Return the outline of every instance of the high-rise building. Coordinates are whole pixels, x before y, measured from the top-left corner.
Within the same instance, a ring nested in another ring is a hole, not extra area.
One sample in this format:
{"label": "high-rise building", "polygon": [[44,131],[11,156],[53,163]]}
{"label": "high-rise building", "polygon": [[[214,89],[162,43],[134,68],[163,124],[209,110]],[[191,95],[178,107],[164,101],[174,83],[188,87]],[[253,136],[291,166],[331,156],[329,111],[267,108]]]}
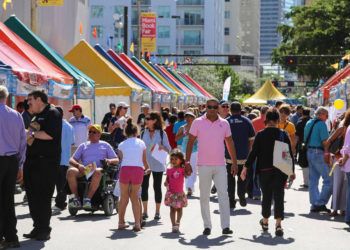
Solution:
{"label": "high-rise building", "polygon": [[265,72],[270,72],[278,74],[284,74],[278,65],[271,66],[271,55],[274,48],[278,47],[281,41],[281,37],[277,30],[278,26],[283,23],[289,23],[290,21],[285,18],[285,13],[289,12],[292,6],[295,6],[299,4],[298,0],[260,0],[260,60],[260,64],[263,68]]}
{"label": "high-rise building", "polygon": [[[117,51],[118,45],[123,43],[123,27],[116,25],[116,17],[120,19],[118,23],[123,22],[123,10],[125,6],[128,7],[128,48],[133,41],[136,50],[138,43],[139,25],[138,12],[155,12],[157,15],[157,54],[187,54],[191,55],[202,54],[222,54],[224,50],[224,1],[200,0],[121,0],[116,1],[94,0],[90,0],[90,44],[98,43],[107,48],[112,48]],[[92,36],[92,32],[96,27],[97,35],[97,40]]]}
{"label": "high-rise building", "polygon": [[[87,39],[89,31],[88,30],[88,23],[89,11],[88,0],[77,0],[75,1],[64,1],[64,6],[37,7],[36,10],[37,15],[36,30],[36,34],[46,42],[51,47],[63,56],[78,43],[80,39]],[[1,7],[0,12],[3,21],[7,19],[10,15],[14,14],[26,25],[31,29],[31,1],[13,0],[12,4],[8,4],[5,12]],[[82,34],[80,34],[80,23],[82,27]]]}
{"label": "high-rise building", "polygon": [[224,50],[225,54],[241,55],[242,57],[241,62],[242,66],[235,66],[235,71],[247,71],[256,75],[258,75],[259,69],[259,59],[260,47],[259,43],[260,29],[260,0],[225,0],[225,11],[224,15],[225,19],[225,39]]}

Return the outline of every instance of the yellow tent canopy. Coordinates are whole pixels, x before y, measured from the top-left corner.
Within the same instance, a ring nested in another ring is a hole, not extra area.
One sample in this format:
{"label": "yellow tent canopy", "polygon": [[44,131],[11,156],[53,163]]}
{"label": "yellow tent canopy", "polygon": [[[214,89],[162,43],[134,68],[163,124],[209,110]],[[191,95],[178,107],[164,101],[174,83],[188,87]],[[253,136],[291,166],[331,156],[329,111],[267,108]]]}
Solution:
{"label": "yellow tent canopy", "polygon": [[95,92],[96,96],[112,96],[116,95],[129,96],[131,95],[132,90],[140,91],[143,89],[137,85],[121,71],[104,58],[92,47],[84,40],[81,40],[64,58],[95,81]]}
{"label": "yellow tent canopy", "polygon": [[245,104],[250,105],[248,104],[255,105],[261,105],[266,104],[268,100],[282,100],[287,98],[274,86],[270,80],[267,80],[261,88],[252,96],[243,102]]}

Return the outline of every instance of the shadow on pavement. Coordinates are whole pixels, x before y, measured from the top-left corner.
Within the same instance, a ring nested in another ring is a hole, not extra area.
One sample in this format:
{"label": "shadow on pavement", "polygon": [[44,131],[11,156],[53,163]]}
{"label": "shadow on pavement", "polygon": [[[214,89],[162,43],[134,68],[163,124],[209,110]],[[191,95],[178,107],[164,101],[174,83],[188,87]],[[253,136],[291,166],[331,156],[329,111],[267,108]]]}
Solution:
{"label": "shadow on pavement", "polygon": [[296,240],[293,238],[286,238],[286,239],[282,237],[271,237],[273,236],[269,233],[263,233],[259,236],[255,235],[253,235],[252,239],[242,238],[240,238],[240,239],[251,242],[260,244],[273,246],[280,245],[290,244],[294,242]]}
{"label": "shadow on pavement", "polygon": [[305,217],[310,219],[323,220],[339,222],[343,222],[344,220],[345,219],[341,216],[332,217],[327,213],[309,213],[307,214],[299,214],[300,216]]}
{"label": "shadow on pavement", "polygon": [[331,228],[338,230],[343,230],[349,232],[350,232],[350,227],[343,227],[339,228],[333,227]]}
{"label": "shadow on pavement", "polygon": [[110,231],[114,232],[113,233],[112,235],[107,237],[108,238],[112,240],[123,239],[134,238],[138,235],[132,229],[130,230],[124,229],[126,230],[111,229]]}
{"label": "shadow on pavement", "polygon": [[218,197],[216,196],[211,196],[210,198],[210,202],[217,203],[218,203]]}
{"label": "shadow on pavement", "polygon": [[183,238],[182,235],[184,235],[184,234],[180,232],[181,233],[175,233],[170,232],[166,233],[161,233],[160,236],[166,239],[179,239]]}
{"label": "shadow on pavement", "polygon": [[24,249],[30,249],[37,250],[45,248],[45,242],[41,241],[31,240],[23,240],[25,241],[20,241],[21,248]]}
{"label": "shadow on pavement", "polygon": [[145,227],[151,227],[156,226],[163,225],[163,223],[161,221],[157,220],[153,220],[149,221],[146,221],[146,223]]}
{"label": "shadow on pavement", "polygon": [[110,216],[106,216],[105,214],[99,214],[85,213],[83,214],[79,214],[75,216],[58,217],[58,219],[63,221],[68,220],[72,220],[76,222],[94,221],[107,220],[111,219],[110,218]]}
{"label": "shadow on pavement", "polygon": [[[231,216],[236,215],[249,215],[253,213],[249,211],[250,210],[244,209],[233,209],[235,210],[230,209],[230,214]],[[216,209],[216,210],[213,211],[214,214],[220,214],[220,211]]]}
{"label": "shadow on pavement", "polygon": [[234,242],[233,240],[229,240],[225,241],[227,239],[232,237],[230,236],[221,236],[214,238],[207,238],[209,237],[202,235],[200,235],[195,238],[188,241],[185,238],[181,237],[180,236],[179,243],[186,246],[194,246],[201,249],[207,249],[211,247],[217,246],[221,246]]}
{"label": "shadow on pavement", "polygon": [[187,196],[187,199],[190,200],[200,200],[200,197],[195,196],[191,195],[192,196]]}
{"label": "shadow on pavement", "polygon": [[247,204],[254,205],[261,205],[261,200],[259,200],[247,199]]}
{"label": "shadow on pavement", "polygon": [[26,214],[17,215],[16,217],[18,220],[23,219],[31,218],[30,214],[28,213]]}
{"label": "shadow on pavement", "polygon": [[296,216],[294,215],[296,214],[292,213],[285,212],[284,214],[285,218],[294,217]]}

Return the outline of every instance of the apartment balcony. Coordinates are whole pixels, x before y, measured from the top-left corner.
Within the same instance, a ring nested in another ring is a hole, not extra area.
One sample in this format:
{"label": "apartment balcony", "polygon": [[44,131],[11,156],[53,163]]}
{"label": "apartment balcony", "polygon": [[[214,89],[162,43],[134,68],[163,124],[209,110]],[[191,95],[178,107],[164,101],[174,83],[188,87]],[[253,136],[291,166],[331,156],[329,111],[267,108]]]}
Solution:
{"label": "apartment balcony", "polygon": [[198,19],[192,19],[184,18],[186,19],[181,19],[178,21],[178,25],[185,26],[203,26],[204,24],[204,18]]}
{"label": "apartment balcony", "polygon": [[192,46],[196,47],[200,46],[204,46],[204,39],[200,39],[196,38],[197,39],[193,39],[187,38],[189,39],[181,39],[181,40],[176,42],[177,46],[183,47],[185,46],[192,47]]}

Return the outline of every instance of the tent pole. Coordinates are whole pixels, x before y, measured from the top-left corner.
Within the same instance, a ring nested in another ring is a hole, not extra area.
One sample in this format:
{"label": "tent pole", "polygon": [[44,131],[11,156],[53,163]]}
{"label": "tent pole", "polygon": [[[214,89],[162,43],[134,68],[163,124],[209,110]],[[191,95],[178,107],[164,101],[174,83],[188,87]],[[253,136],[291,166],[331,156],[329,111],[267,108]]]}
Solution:
{"label": "tent pole", "polygon": [[31,0],[31,30],[35,33],[37,33],[37,0]]}

